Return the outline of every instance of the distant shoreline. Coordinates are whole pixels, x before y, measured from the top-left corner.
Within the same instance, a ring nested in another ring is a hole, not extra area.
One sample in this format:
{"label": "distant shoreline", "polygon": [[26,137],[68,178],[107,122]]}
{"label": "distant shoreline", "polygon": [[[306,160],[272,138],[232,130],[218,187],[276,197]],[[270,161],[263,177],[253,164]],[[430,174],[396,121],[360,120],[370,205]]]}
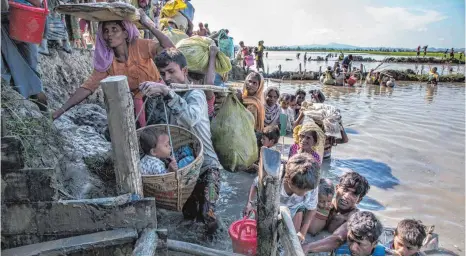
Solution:
{"label": "distant shoreline", "polygon": [[[311,52],[333,53],[338,53],[343,52],[344,54],[347,53],[364,53],[378,55],[382,55],[403,56],[416,56],[417,52],[413,51],[401,52],[388,52],[382,51],[360,50],[319,50],[315,49],[307,50],[289,50],[285,49],[277,50],[272,50],[266,49],[266,51],[271,52],[308,52],[313,53]],[[443,52],[427,52],[426,57],[436,57],[443,58],[444,54]],[[460,60],[459,57],[460,53],[455,53],[455,59]],[[423,59],[423,52],[421,52],[419,57]],[[447,53],[447,59],[449,59],[449,53]],[[464,54],[462,59],[464,62],[465,58]]]}

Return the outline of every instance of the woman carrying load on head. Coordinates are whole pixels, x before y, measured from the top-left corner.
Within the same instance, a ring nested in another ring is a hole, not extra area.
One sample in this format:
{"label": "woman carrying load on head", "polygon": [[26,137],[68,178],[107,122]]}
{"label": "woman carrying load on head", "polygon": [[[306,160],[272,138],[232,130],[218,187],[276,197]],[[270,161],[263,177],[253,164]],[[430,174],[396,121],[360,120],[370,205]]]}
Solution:
{"label": "woman carrying load on head", "polygon": [[132,23],[128,21],[112,21],[100,22],[96,42],[96,46],[94,54],[94,70],[91,76],[67,101],[64,105],[53,113],[53,119],[59,118],[62,114],[74,106],[80,103],[99,88],[99,82],[109,76],[123,75],[127,76],[129,87],[133,97],[135,110],[135,115],[141,113],[137,121],[138,125],[142,127],[146,125],[145,111],[143,109],[143,96],[139,90],[139,84],[146,81],[160,81],[160,75],[153,61],[154,57],[165,48],[175,47],[168,37],[160,31],[156,29],[154,24],[147,16],[141,8],[140,11],[140,22],[153,33],[158,41],[143,39],[139,39],[139,32],[136,26]]}
{"label": "woman carrying load on head", "polygon": [[245,106],[252,114],[254,116],[255,124],[254,128],[256,132],[263,132],[265,115],[264,106],[263,92],[264,88],[264,80],[261,74],[255,72],[251,72],[246,78],[244,84],[242,92],[239,92],[238,97],[242,102]]}

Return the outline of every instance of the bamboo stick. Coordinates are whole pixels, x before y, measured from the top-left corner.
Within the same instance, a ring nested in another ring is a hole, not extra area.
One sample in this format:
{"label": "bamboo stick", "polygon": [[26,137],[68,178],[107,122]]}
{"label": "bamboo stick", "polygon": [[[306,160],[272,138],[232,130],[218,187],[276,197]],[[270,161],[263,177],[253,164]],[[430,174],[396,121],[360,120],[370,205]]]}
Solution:
{"label": "bamboo stick", "polygon": [[169,87],[176,92],[180,92],[192,90],[196,89],[201,90],[208,90],[213,92],[230,93],[235,92],[235,89],[234,89],[230,87],[229,88],[216,86],[214,85],[207,85],[189,84],[185,84],[171,83]]}
{"label": "bamboo stick", "polygon": [[224,251],[215,249],[209,248],[195,244],[179,241],[168,239],[168,250],[185,253],[196,256],[241,256],[241,255]]}

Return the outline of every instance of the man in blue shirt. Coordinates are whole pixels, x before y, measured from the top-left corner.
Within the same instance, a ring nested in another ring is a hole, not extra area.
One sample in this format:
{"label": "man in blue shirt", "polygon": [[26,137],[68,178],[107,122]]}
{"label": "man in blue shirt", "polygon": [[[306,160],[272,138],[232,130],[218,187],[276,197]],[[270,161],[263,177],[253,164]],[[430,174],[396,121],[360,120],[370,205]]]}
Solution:
{"label": "man in blue shirt", "polygon": [[345,70],[345,72],[348,70],[349,66],[353,59],[353,58],[352,54],[350,54],[344,58],[342,62],[342,65]]}

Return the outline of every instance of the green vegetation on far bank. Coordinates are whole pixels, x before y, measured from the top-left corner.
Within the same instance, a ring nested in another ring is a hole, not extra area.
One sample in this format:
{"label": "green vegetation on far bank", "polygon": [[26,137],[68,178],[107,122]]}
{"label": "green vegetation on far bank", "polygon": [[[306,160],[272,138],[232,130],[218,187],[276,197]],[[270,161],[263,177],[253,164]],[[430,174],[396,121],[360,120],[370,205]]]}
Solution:
{"label": "green vegetation on far bank", "polygon": [[[340,50],[336,49],[322,50],[318,49],[304,50],[285,50],[281,49],[279,50],[266,50],[269,51],[284,51],[307,52],[327,52],[329,53],[334,52],[338,52],[336,53],[342,52],[346,55],[348,53],[362,53],[378,55],[401,56],[415,56],[418,54],[414,51],[406,52],[392,52],[382,51],[360,50]],[[444,53],[442,52],[427,52],[426,57],[435,57],[442,58],[444,57]],[[459,57],[460,57],[460,53],[455,53],[454,56],[455,59],[460,60]],[[446,56],[448,60],[450,57],[450,53],[448,52]],[[423,53],[421,50],[420,57],[421,58],[423,58]],[[464,54],[461,60],[466,60]]]}

